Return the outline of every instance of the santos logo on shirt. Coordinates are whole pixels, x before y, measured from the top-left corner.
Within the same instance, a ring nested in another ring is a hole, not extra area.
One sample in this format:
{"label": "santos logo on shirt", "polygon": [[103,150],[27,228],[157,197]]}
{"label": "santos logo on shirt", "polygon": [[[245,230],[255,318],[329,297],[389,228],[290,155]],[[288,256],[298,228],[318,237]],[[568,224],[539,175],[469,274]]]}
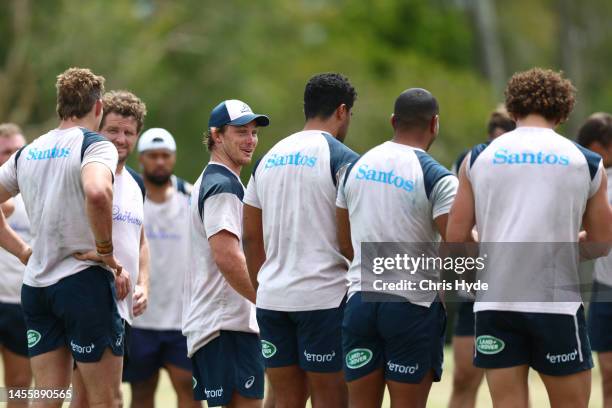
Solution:
{"label": "santos logo on shirt", "polygon": [[357,170],[357,173],[355,177],[358,180],[366,180],[389,185],[407,192],[413,192],[415,188],[415,182],[412,180],[405,179],[401,176],[395,175],[393,170],[386,172],[374,169],[369,169],[368,164],[361,164]]}
{"label": "santos logo on shirt", "polygon": [[25,160],[43,160],[60,158],[64,158],[70,156],[70,148],[59,148],[56,146],[52,148],[44,150],[40,150],[34,147],[28,150],[28,154]]}
{"label": "santos logo on shirt", "polygon": [[276,167],[292,165],[295,166],[301,166],[314,167],[317,160],[317,158],[313,156],[302,155],[299,151],[295,153],[293,153],[281,156],[276,154],[272,154],[266,161],[265,167],[266,169]]}
{"label": "santos logo on shirt", "polygon": [[142,220],[133,215],[130,211],[121,211],[119,206],[113,205],[113,220],[127,223],[137,225],[142,225]]}
{"label": "santos logo on shirt", "polygon": [[568,166],[570,162],[569,157],[565,155],[559,155],[552,153],[548,153],[540,151],[536,152],[519,152],[521,153],[510,152],[506,149],[498,149],[494,154],[493,165],[506,164],[525,164],[548,165],[555,165]]}

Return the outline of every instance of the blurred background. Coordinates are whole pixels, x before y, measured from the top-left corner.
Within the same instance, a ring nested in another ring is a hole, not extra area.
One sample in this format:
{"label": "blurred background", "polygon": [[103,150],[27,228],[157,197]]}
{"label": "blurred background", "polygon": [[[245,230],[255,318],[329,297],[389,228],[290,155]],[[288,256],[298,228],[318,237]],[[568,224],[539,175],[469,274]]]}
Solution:
{"label": "blurred background", "polygon": [[513,0],[180,0],[87,0],[1,0],[0,13],[0,120],[20,123],[30,140],[56,126],[54,77],[70,66],[88,67],[106,77],[106,89],[130,89],[145,101],[149,111],[144,127],[166,127],[178,141],[177,174],[193,182],[209,158],[202,141],[210,110],[223,99],[237,98],[246,101],[257,112],[269,114],[272,126],[261,131],[257,157],[262,156],[277,140],[303,127],[302,101],[304,84],[314,73],[337,71],[347,75],[359,93],[347,142],[358,154],[391,137],[389,119],[395,97],[404,89],[417,86],[429,89],[439,100],[441,108],[441,131],[431,153],[448,167],[461,150],[484,139],[488,114],[503,98],[504,85],[512,72],[538,66],[562,69],[578,88],[578,101],[570,120],[559,131],[571,138],[580,124],[592,111],[608,110],[612,105],[612,76],[608,75],[612,60],[612,3],[608,0]]}

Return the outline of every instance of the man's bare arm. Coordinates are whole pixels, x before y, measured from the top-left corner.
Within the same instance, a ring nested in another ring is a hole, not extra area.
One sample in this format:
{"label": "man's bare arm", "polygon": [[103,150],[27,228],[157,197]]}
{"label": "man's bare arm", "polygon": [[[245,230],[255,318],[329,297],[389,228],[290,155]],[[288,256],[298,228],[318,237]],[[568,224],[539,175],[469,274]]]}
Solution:
{"label": "man's bare arm", "polygon": [[222,230],[209,238],[209,242],[214,260],[219,269],[231,287],[244,297],[254,303],[256,300],[256,292],[251,282],[248,271],[245,256],[240,245],[239,239],[232,233],[226,230]]}
{"label": "man's bare arm", "polygon": [[243,212],[243,247],[249,274],[252,285],[256,290],[258,286],[257,278],[258,273],[266,259],[263,237],[263,229],[262,210],[244,203]]}
{"label": "man's bare arm", "polygon": [[350,222],[348,210],[343,208],[336,207],[337,231],[337,237],[339,245],[340,252],[347,258],[352,261],[354,257],[354,250],[352,244],[350,228]]}
{"label": "man's bare arm", "polygon": [[596,193],[588,200],[583,218],[583,226],[587,236],[582,236],[581,253],[582,257],[586,259],[591,259],[608,255],[612,242],[612,209],[607,194],[607,174],[603,172],[601,184]]}
{"label": "man's bare arm", "polygon": [[445,240],[448,242],[473,242],[472,230],[475,225],[475,205],[473,192],[471,184],[466,174],[466,166],[468,161],[464,159],[459,174],[459,184],[456,196],[449,214],[447,223]]}

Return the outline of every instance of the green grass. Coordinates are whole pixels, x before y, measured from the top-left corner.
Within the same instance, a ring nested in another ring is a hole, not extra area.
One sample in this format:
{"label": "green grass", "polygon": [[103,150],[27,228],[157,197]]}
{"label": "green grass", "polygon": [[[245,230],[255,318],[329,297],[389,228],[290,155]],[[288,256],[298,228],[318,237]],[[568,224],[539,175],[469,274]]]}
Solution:
{"label": "green grass", "polygon": [[[451,347],[445,348],[445,360],[444,371],[441,382],[434,384],[431,390],[428,405],[428,407],[435,408],[439,408],[446,407],[451,393],[452,379],[452,367],[453,363]],[[176,407],[176,398],[167,374],[163,370],[160,380],[156,396],[156,407]],[[531,404],[532,407],[544,407],[549,406],[546,392],[544,386],[537,373],[531,371],[529,379]],[[589,407],[602,407],[601,381],[598,367],[596,366],[592,372],[592,389]],[[486,383],[483,381],[478,394],[478,407],[492,407]],[[123,388],[125,406],[129,406],[130,396],[129,386],[124,383]],[[384,406],[389,406],[389,400],[387,394]],[[4,378],[2,373],[0,378]]]}

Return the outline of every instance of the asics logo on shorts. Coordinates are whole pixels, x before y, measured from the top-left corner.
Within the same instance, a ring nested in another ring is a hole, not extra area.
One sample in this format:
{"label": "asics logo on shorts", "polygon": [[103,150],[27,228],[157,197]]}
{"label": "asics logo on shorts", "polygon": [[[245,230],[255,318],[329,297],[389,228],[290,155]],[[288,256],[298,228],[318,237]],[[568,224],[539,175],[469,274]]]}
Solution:
{"label": "asics logo on shorts", "polygon": [[575,350],[569,353],[552,355],[549,353],[547,353],[546,357],[549,362],[553,364],[556,364],[563,363],[576,360],[576,359],[578,355],[578,350],[575,349]]}
{"label": "asics logo on shorts", "polygon": [[255,378],[256,377],[252,376],[248,378],[244,385],[244,386],[246,389],[250,389],[252,386],[255,380]]}
{"label": "asics logo on shorts", "polygon": [[74,351],[80,354],[88,354],[92,352],[95,347],[96,346],[92,343],[91,345],[86,346],[82,346],[75,343],[71,340],[70,344],[73,351]]}
{"label": "asics logo on shorts", "polygon": [[207,399],[208,398],[217,398],[222,397],[223,393],[223,387],[220,387],[220,388],[213,390],[209,390],[205,388],[204,391]]}
{"label": "asics logo on shorts", "polygon": [[390,371],[402,374],[415,374],[417,371],[419,367],[418,362],[415,366],[395,364],[388,360],[387,365],[387,366],[389,370]]}
{"label": "asics logo on shorts", "polygon": [[336,354],[335,351],[331,351],[333,352],[328,354],[324,354],[308,353],[305,349],[304,354],[304,355],[307,361],[312,362],[332,362]]}

